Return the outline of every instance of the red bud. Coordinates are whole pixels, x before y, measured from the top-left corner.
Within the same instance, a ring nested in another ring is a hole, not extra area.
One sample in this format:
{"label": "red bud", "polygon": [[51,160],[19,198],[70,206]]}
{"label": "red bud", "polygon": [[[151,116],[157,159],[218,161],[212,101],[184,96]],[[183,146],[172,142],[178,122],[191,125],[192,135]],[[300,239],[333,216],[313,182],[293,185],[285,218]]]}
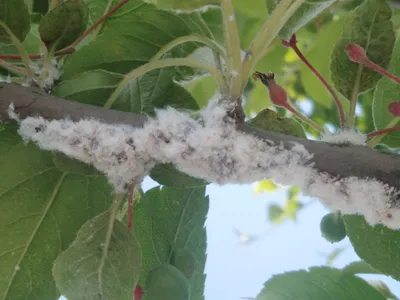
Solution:
{"label": "red bud", "polygon": [[393,102],[388,105],[388,110],[395,116],[400,116],[400,103],[398,100],[397,102]]}
{"label": "red bud", "polygon": [[362,47],[356,44],[348,44],[346,47],[346,51],[350,60],[354,62],[361,63],[366,62],[364,61],[368,60],[366,52]]}
{"label": "red bud", "polygon": [[291,106],[289,104],[287,100],[287,94],[285,90],[278,84],[275,82],[274,77],[274,73],[270,72],[266,74],[260,72],[256,72],[252,75],[254,79],[260,79],[265,86],[267,87],[269,94],[271,100],[273,104],[277,106],[287,108],[285,109],[291,110]]}
{"label": "red bud", "polygon": [[142,298],[143,292],[140,286],[141,285],[136,285],[134,292],[134,300],[141,300]]}

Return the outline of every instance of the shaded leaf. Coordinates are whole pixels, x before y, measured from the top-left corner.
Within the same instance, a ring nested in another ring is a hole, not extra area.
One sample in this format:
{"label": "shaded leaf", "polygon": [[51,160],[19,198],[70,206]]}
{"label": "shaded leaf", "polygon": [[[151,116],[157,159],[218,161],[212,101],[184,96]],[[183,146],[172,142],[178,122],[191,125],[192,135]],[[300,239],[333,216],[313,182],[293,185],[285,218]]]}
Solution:
{"label": "shaded leaf", "polygon": [[274,276],[264,284],[264,288],[256,297],[257,300],[267,300],[271,299],[278,300],[287,300],[291,299],[306,300],[334,299],[359,300],[381,300],[385,299],[379,292],[362,279],[350,274],[344,273],[340,270],[328,267],[312,267],[307,271],[303,270],[286,273]]}
{"label": "shaded leaf", "polygon": [[[24,0],[0,0],[0,21],[4,22],[6,25],[21,42],[23,41],[30,30],[30,16],[28,8]],[[7,32],[0,25],[0,43],[9,44],[13,43]]]}
{"label": "shaded leaf", "polygon": [[171,164],[161,164],[153,168],[149,174],[151,178],[159,183],[159,184],[172,187],[179,188],[190,188],[201,187],[209,184],[204,180],[192,177],[184,173],[179,171]]}
{"label": "shaded leaf", "polygon": [[373,227],[367,224],[363,216],[353,215],[345,215],[343,218],[345,222],[347,234],[352,244],[357,255],[375,269],[398,280],[400,279],[400,231],[396,230],[392,230],[382,225],[377,225]]}
{"label": "shaded leaf", "polygon": [[[152,71],[131,83],[120,95],[112,107],[114,109],[138,113],[153,114],[155,108],[162,108],[168,106],[195,110],[198,109],[198,105],[188,92],[184,88],[173,82],[173,73],[171,69],[162,69]],[[54,94],[59,97],[79,102],[93,105],[102,106],[106,103],[109,97],[124,77],[120,74],[101,70],[94,70],[81,73],[68,80],[64,80],[55,87]]]}
{"label": "shaded leaf", "polygon": [[[109,19],[106,24],[101,35],[97,36],[96,40],[81,48],[66,59],[62,79],[69,79],[79,73],[90,70],[99,69],[103,69],[112,72],[124,74],[148,62],[162,47],[176,38],[190,34],[209,35],[208,29],[204,24],[197,13],[183,14],[178,15],[168,11],[163,11],[150,4],[146,4],[139,0],[131,0],[118,11],[115,16]],[[200,44],[191,42],[176,47],[171,50],[172,57],[185,57],[194,51]]]}
{"label": "shaded leaf", "polygon": [[[373,96],[373,107],[372,111],[375,128],[376,130],[383,129],[392,121],[396,118],[389,110],[389,104],[400,99],[400,86],[392,81],[384,77],[378,83]],[[397,40],[394,47],[391,61],[388,70],[395,75],[400,76],[400,40]],[[392,132],[387,134],[381,142],[390,147],[400,147],[400,132]]]}
{"label": "shaded leaf", "polygon": [[169,9],[185,11],[190,11],[194,10],[210,5],[218,5],[220,2],[220,0],[147,0],[146,2],[154,4],[162,9]]}
{"label": "shaded leaf", "polygon": [[217,90],[217,85],[213,77],[209,76],[204,76],[206,77],[201,77],[200,79],[189,81],[191,82],[182,83],[182,86],[188,91],[189,91],[192,96],[196,101],[199,107],[200,108],[201,108],[205,107],[208,103],[208,102],[216,92]]}
{"label": "shaded leaf", "polygon": [[[123,299],[131,299],[135,288],[139,278],[141,267],[141,251],[138,243],[135,237],[124,224],[116,219],[112,229],[110,226],[110,215],[108,211],[86,222],[78,232],[76,238],[69,248],[62,252],[59,257],[55,260],[53,268],[53,273],[57,286],[62,294],[70,300]],[[108,230],[112,230],[110,241],[107,241]]]}
{"label": "shaded leaf", "polygon": [[111,194],[112,190],[105,177],[95,171],[88,173],[89,166],[80,168],[71,168],[77,162],[70,159],[71,167],[68,171],[60,166],[60,158],[65,166],[68,162],[68,158],[40,150],[32,144],[25,145],[17,133],[17,125],[2,123],[0,131],[0,270],[0,298],[10,300],[27,299],[27,295],[35,295],[36,299],[47,300],[55,300],[59,295],[51,272],[52,264],[58,255],[70,245],[79,229],[86,221],[103,212],[108,208],[112,200]]}
{"label": "shaded leaf", "polygon": [[168,264],[163,265],[150,271],[146,281],[147,291],[148,298],[152,300],[177,299],[182,300],[187,300],[191,299],[190,290],[190,286],[188,281],[184,274],[175,267]]}
{"label": "shaded leaf", "polygon": [[[296,11],[289,19],[285,25],[279,33],[280,37],[285,40],[289,40],[292,35],[303,26],[325,9],[332,5],[336,0],[313,0],[309,1],[305,1]],[[278,3],[278,0],[266,0],[267,8],[270,13],[275,9]]]}
{"label": "shaded leaf", "polygon": [[[156,187],[147,192],[139,203],[135,203],[134,230],[143,250],[143,267],[140,280],[140,284],[144,291],[143,300],[149,299],[146,294],[147,289],[146,282],[146,275],[153,269],[165,263],[171,263],[174,251],[189,251],[193,256],[196,263],[196,267],[192,275],[189,279],[192,300],[200,300],[204,299],[204,287],[205,277],[204,270],[206,258],[206,232],[204,227],[205,219],[208,209],[209,201],[205,194],[205,187],[188,189],[176,189],[168,187]],[[177,265],[181,263],[178,259],[180,257],[175,257],[174,264]]]}
{"label": "shaded leaf", "polygon": [[[27,52],[30,54],[38,54],[40,51],[40,38],[38,30],[38,26],[34,24],[33,23],[30,29],[30,30],[22,44]],[[19,55],[18,51],[13,44],[4,44],[0,43],[0,51],[2,54],[6,54]]]}
{"label": "shaded leaf", "polygon": [[268,131],[276,132],[301,138],[306,138],[304,131],[300,123],[295,120],[291,118],[284,118],[278,117],[277,113],[269,109],[265,109],[259,113],[256,117],[246,122],[247,123],[252,126]]}
{"label": "shaded leaf", "polygon": [[173,252],[171,260],[172,265],[173,265],[178,269],[188,278],[192,277],[193,274],[197,267],[197,263],[195,258],[193,254],[187,250],[178,249],[174,251]]}
{"label": "shaded leaf", "polygon": [[350,100],[358,77],[360,77],[360,81],[358,93],[361,93],[373,88],[381,77],[379,74],[356,63],[350,61],[345,50],[346,46],[351,43],[355,43],[366,49],[369,59],[384,68],[388,66],[391,58],[395,37],[392,24],[390,20],[392,14],[389,6],[385,0],[367,0],[350,14],[345,18],[341,37],[336,43],[331,55],[331,62],[330,66],[331,72],[331,78],[336,89]]}

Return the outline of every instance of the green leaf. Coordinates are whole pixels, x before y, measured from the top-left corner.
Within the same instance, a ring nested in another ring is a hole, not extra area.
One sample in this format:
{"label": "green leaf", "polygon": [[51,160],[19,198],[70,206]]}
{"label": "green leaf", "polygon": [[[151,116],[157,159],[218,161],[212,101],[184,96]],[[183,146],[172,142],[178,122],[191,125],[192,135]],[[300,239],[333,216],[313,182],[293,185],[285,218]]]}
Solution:
{"label": "green leaf", "polygon": [[[399,100],[400,86],[387,78],[383,77],[378,83],[373,96],[373,109],[372,109],[374,125],[376,130],[383,129],[389,125],[396,117],[389,111],[388,106],[391,102]],[[400,75],[399,66],[400,68],[400,40],[397,40],[394,47],[393,52],[392,59],[389,66],[388,71],[398,76]],[[400,132],[393,132],[387,134],[381,142],[386,145],[390,147],[396,147],[396,148],[400,146]]]}
{"label": "green leaf", "polygon": [[375,269],[398,280],[400,279],[400,231],[396,230],[392,230],[382,225],[377,225],[373,227],[367,224],[363,216],[351,215],[345,215],[343,218],[345,222],[347,234],[352,244],[357,255]]}
{"label": "green leaf", "polygon": [[269,109],[265,109],[259,113],[256,117],[246,122],[246,123],[250,125],[267,131],[276,132],[284,134],[306,139],[306,136],[302,127],[300,123],[298,123],[295,119],[289,118],[284,118],[278,117],[277,113]]}
{"label": "green leaf", "polygon": [[88,21],[88,6],[81,0],[74,1],[70,0],[61,4],[46,14],[39,23],[39,30],[41,39],[50,50],[50,47],[55,47],[53,50],[61,49],[70,45],[85,31]]}
{"label": "green leaf", "polygon": [[[81,48],[66,59],[62,79],[70,79],[77,74],[85,71],[97,69],[103,69],[107,71],[124,74],[146,63],[166,44],[179,37],[194,34],[205,35],[209,36],[208,30],[198,13],[180,14],[178,15],[168,11],[163,11],[158,9],[152,5],[146,4],[139,0],[131,0],[118,11],[115,16],[111,17],[107,22],[102,34],[97,36],[96,40]],[[170,53],[175,57],[185,57],[192,53],[200,44],[191,42],[173,48]]]}
{"label": "green leaf", "polygon": [[[311,49],[305,53],[305,55],[309,61],[320,74],[331,84],[330,75],[330,69],[329,67],[330,61],[325,58],[329,57],[336,42],[340,36],[344,18],[338,18],[329,23],[325,26],[319,29],[317,34],[315,35],[313,45],[310,46]],[[308,97],[316,103],[326,108],[331,108],[334,104],[334,100],[328,90],[307,66],[303,62],[300,69],[301,75],[301,81]]]}
{"label": "green leaf", "polygon": [[380,272],[373,268],[367,263],[364,261],[355,261],[345,266],[342,270],[342,271],[347,273],[350,274],[381,274]]}
{"label": "green leaf", "polygon": [[177,170],[173,165],[169,164],[161,164],[153,168],[149,174],[151,178],[159,183],[159,184],[172,187],[179,188],[193,188],[205,186],[209,183],[201,179],[194,178],[184,173]]}
{"label": "green leaf", "polygon": [[[177,84],[173,82],[173,73],[171,69],[160,69],[151,71],[129,85],[121,94],[112,107],[114,109],[138,113],[153,114],[155,108],[162,108],[166,106],[195,110],[199,108],[196,102],[186,90]],[[83,103],[99,106],[103,106],[107,101],[110,95],[124,78],[121,74],[100,70],[94,70],[81,73],[68,80],[64,80],[55,87],[54,94],[59,97]]]}
{"label": "green leaf", "polygon": [[368,283],[380,292],[386,299],[395,300],[399,300],[399,298],[398,298],[392,293],[387,285],[381,281],[377,280],[368,280]]}
{"label": "green leaf", "polygon": [[274,276],[264,284],[264,288],[256,298],[258,300],[288,300],[292,299],[301,300],[340,299],[353,300],[381,300],[385,299],[379,292],[362,279],[350,274],[344,273],[340,270],[328,267],[311,267],[308,272],[304,270],[290,272]]}
{"label": "green leaf", "polygon": [[395,37],[392,24],[390,20],[392,14],[391,9],[385,0],[367,0],[350,14],[345,18],[341,37],[337,42],[331,54],[331,62],[330,66],[331,72],[331,77],[335,87],[346,99],[351,99],[358,77],[360,77],[360,81],[358,93],[362,93],[374,87],[382,76],[372,70],[366,68],[359,64],[350,61],[344,48],[350,43],[355,43],[366,49],[369,59],[384,68],[387,68],[391,58]]}
{"label": "green leaf", "polygon": [[[54,261],[53,273],[57,286],[62,294],[70,300],[121,299],[132,299],[133,292],[139,278],[141,267],[141,251],[138,243],[135,237],[124,224],[116,219],[112,228],[110,225],[110,213],[107,211],[86,222],[79,231],[76,238],[70,247],[60,254],[60,256]],[[107,236],[111,229],[111,236],[108,242]]]}
{"label": "green leaf", "polygon": [[326,262],[329,266],[331,266],[340,254],[344,253],[342,252],[347,248],[337,248],[335,249],[327,255]]}
{"label": "green leaf", "polygon": [[173,252],[171,260],[172,265],[173,265],[178,269],[188,278],[192,277],[193,274],[197,267],[197,263],[193,253],[192,253],[185,249],[178,249]]}
{"label": "green leaf", "polygon": [[188,281],[184,274],[175,267],[168,264],[163,265],[150,271],[146,282],[147,290],[146,295],[152,300],[176,299],[183,300],[188,300],[192,299],[190,293],[190,286]]}
{"label": "green leaf", "polygon": [[210,5],[218,5],[220,2],[220,0],[147,0],[146,2],[154,4],[162,9],[169,9],[185,11],[190,11],[202,8],[202,7]]}
{"label": "green leaf", "polygon": [[[90,167],[83,165],[60,154],[54,155],[50,152],[42,151],[30,143],[25,145],[17,133],[17,124],[2,124],[0,131],[0,265],[0,298],[10,300],[26,299],[30,297],[43,300],[55,300],[59,295],[51,271],[52,263],[61,252],[67,248],[74,239],[77,232],[86,221],[108,209],[112,201],[111,193],[112,189],[104,176],[93,170],[89,172]],[[70,168],[66,169],[67,162],[70,161]]]}
{"label": "green leaf", "polygon": [[[181,264],[179,256],[173,256],[174,252],[181,251],[186,251],[192,254],[196,263],[196,267],[192,275],[189,279],[191,291],[191,300],[204,300],[204,289],[205,277],[204,270],[206,258],[206,232],[204,226],[206,215],[208,211],[209,199],[205,195],[205,187],[188,189],[176,189],[168,187],[156,187],[147,192],[141,200],[141,201],[135,204],[134,230],[142,249],[143,257],[143,267],[139,283],[144,290],[143,300],[149,299],[146,295],[146,276],[152,269],[156,268],[165,263],[172,263],[176,266]],[[181,258],[186,261],[185,256]]]}
{"label": "green leaf", "polygon": [[[303,26],[325,9],[332,5],[336,0],[312,0],[310,1],[306,1],[301,5],[287,22],[279,33],[280,37],[285,40],[289,40],[291,36]],[[270,13],[275,9],[278,3],[278,0],[266,0],[267,8]]]}
{"label": "green leaf", "polygon": [[[30,29],[30,16],[28,8],[24,0],[0,0],[0,21],[4,22],[18,39],[23,42]],[[13,43],[7,32],[0,25],[0,43],[9,44]]]}
{"label": "green leaf", "polygon": [[[36,54],[40,53],[40,38],[37,25],[32,24],[32,25],[29,32],[26,37],[23,43],[22,43],[24,47],[29,54]],[[18,51],[13,44],[1,44],[0,42],[0,51],[2,54],[19,55]]]}

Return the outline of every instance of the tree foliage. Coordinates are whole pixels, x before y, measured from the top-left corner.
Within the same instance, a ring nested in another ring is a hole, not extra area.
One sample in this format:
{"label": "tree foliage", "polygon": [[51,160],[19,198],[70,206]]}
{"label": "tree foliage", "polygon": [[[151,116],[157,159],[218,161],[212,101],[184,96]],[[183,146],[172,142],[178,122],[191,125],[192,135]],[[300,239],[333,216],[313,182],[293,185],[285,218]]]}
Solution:
{"label": "tree foliage", "polygon": [[[305,139],[316,139],[327,124],[335,131],[348,126],[369,134],[369,147],[397,155],[400,135],[395,128],[400,118],[387,107],[397,100],[400,82],[376,70],[380,67],[398,77],[400,10],[385,0],[308,1],[236,0],[148,0],[45,0],[0,0],[0,71],[3,81],[38,87],[60,98],[126,112],[153,116],[157,110],[169,107],[194,114],[207,105],[216,92],[241,100],[248,125]],[[185,174],[171,164],[157,164],[148,175],[161,186],[143,192],[138,181],[131,185],[127,194],[115,194],[105,176],[92,167],[62,154],[44,151],[20,139],[16,122],[3,122],[0,128],[0,299],[10,300],[29,299],[54,300],[62,294],[70,300],[93,299],[159,299],[204,300],[205,269],[207,237],[204,226],[209,206],[206,188],[209,182]],[[400,280],[400,240],[399,231],[381,225],[371,226],[360,216],[332,212],[320,227],[332,243],[348,236],[355,250],[363,261],[340,270],[328,267],[317,267],[276,275],[267,282],[255,299],[388,299],[392,293],[355,275],[365,272],[380,273]],[[299,201],[299,189],[294,186],[289,189],[285,204],[269,204],[268,215],[270,222],[276,225],[288,219],[296,221],[297,213],[306,206]],[[258,182],[256,192],[275,190],[279,188],[271,179]],[[262,72],[274,71],[275,80],[261,85],[262,75],[250,77],[255,70]],[[354,53],[347,47],[354,44],[361,46],[369,60]],[[342,107],[346,115],[346,125],[338,116]],[[325,86],[332,86],[339,96],[333,96]],[[356,118],[356,107],[362,112]],[[305,103],[311,108],[304,111]]]}

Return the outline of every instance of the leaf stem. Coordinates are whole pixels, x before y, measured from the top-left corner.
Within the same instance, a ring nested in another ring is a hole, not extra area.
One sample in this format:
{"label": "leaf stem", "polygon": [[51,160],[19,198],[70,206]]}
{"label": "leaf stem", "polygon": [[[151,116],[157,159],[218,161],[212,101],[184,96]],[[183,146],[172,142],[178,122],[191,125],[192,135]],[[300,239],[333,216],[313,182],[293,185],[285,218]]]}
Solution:
{"label": "leaf stem", "polygon": [[181,66],[187,66],[201,69],[205,69],[214,76],[215,79],[220,86],[220,90],[225,89],[225,82],[223,77],[221,73],[216,69],[203,64],[203,63],[195,61],[185,58],[169,58],[171,59],[166,59],[154,61],[151,61],[135,69],[124,76],[124,78],[109,98],[104,106],[105,108],[109,108],[113,105],[121,91],[132,81],[136,79],[146,73],[153,70],[166,67]]}
{"label": "leaf stem", "polygon": [[25,49],[21,42],[19,40],[14,34],[11,30],[4,22],[0,20],[0,25],[6,32],[10,37],[14,45],[17,49],[20,54],[22,62],[23,62],[26,69],[26,73],[27,73],[29,77],[34,78],[34,74],[31,68],[30,67],[31,61],[28,54]]}
{"label": "leaf stem", "polygon": [[322,133],[326,132],[325,131],[324,128],[313,121],[305,116],[296,109],[292,106],[292,105],[288,107],[284,107],[287,109],[291,112],[298,118],[313,128]]}
{"label": "leaf stem", "polygon": [[297,46],[296,34],[295,36],[293,33],[292,37],[289,42],[283,41],[282,41],[285,46],[288,47],[292,48],[297,55],[303,62],[314,74],[322,83],[328,90],[332,96],[336,104],[339,115],[340,125],[342,130],[344,129],[345,123],[345,116],[342,105],[338,97],[331,86],[325,79],[314,67],[305,57]]}
{"label": "leaf stem", "polygon": [[395,129],[391,129],[393,128],[397,128],[397,130],[399,130],[399,126],[396,126],[400,120],[400,117],[396,117],[383,129],[369,133],[368,135],[367,133],[367,137],[370,137],[375,136],[366,144],[370,147],[372,147],[379,143],[389,132],[396,131]]}
{"label": "leaf stem", "polygon": [[[124,199],[124,194],[117,194],[114,199],[112,205],[110,209],[109,217],[109,221],[105,238],[103,247],[102,254],[99,264],[98,271],[98,279],[100,284],[103,280],[102,276],[103,274],[103,269],[107,258],[108,252],[109,247],[113,231],[115,222],[117,216],[121,201]],[[101,285],[100,288],[102,289]]]}
{"label": "leaf stem", "polygon": [[129,191],[128,202],[127,222],[127,226],[130,231],[132,230],[133,216],[133,203],[135,187],[135,186],[134,182],[130,187]]}
{"label": "leaf stem", "polygon": [[[239,73],[241,65],[241,52],[240,39],[238,31],[237,26],[234,9],[231,0],[221,0],[221,6],[224,25],[224,36],[226,52],[227,70],[227,77],[230,81],[230,89],[234,88],[232,85],[232,81]],[[239,94],[237,95],[231,95],[235,98],[241,95]]]}
{"label": "leaf stem", "polygon": [[356,106],[358,98],[360,83],[363,66],[361,63],[358,67],[355,84],[354,85],[351,98],[350,101],[350,105],[348,115],[347,123],[347,127],[350,129],[354,127],[355,121],[355,116]]}
{"label": "leaf stem", "polygon": [[223,48],[219,44],[212,40],[206,37],[195,34],[190,34],[192,35],[183,36],[175,39],[161,48],[151,59],[150,61],[154,61],[159,59],[160,58],[166,53],[171,50],[175,47],[181,44],[188,42],[199,42],[218,52],[221,56],[225,57],[225,52]]}

